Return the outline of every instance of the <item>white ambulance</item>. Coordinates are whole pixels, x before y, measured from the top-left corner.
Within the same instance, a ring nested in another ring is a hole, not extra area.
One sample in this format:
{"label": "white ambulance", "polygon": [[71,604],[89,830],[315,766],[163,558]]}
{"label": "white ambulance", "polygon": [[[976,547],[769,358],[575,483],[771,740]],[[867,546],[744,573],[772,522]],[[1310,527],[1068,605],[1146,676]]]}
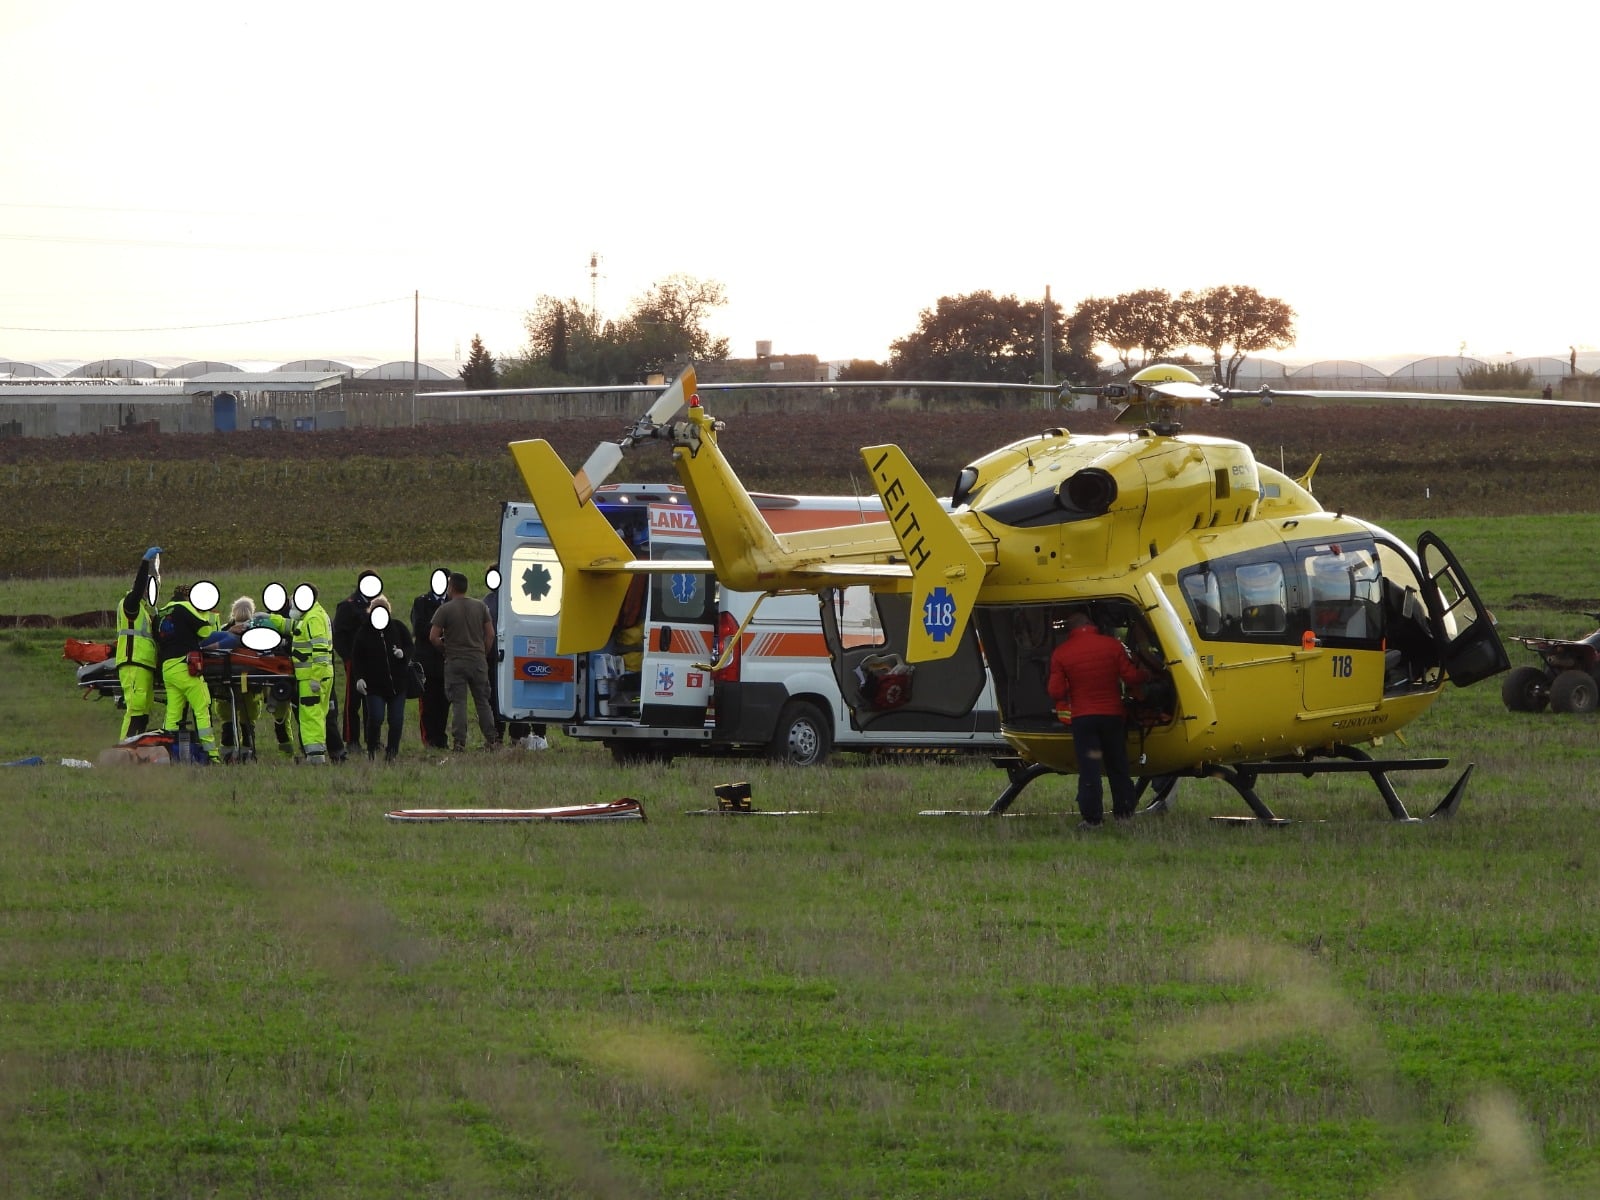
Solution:
{"label": "white ambulance", "polygon": [[[974,635],[949,660],[907,666],[891,631],[908,628],[908,596],[874,596],[863,587],[764,598],[721,588],[712,575],[693,570],[635,575],[605,648],[566,657],[555,653],[563,571],[538,512],[529,501],[503,505],[499,555],[498,690],[500,713],[515,728],[529,723],[560,724],[569,736],[603,740],[619,760],[666,759],[682,753],[759,753],[799,766],[822,764],[834,749],[1006,752],[990,680]],[[680,486],[617,483],[600,488],[593,501],[639,558],[704,563],[708,556],[694,512]],[[882,520],[878,498],[753,495],[776,533]]]}

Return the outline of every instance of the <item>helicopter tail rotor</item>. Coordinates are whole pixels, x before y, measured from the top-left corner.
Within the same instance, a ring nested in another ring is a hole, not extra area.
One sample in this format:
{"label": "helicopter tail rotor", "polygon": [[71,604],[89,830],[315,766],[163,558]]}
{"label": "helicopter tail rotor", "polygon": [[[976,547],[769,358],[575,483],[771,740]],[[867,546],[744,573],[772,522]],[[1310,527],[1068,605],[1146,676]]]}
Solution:
{"label": "helicopter tail rotor", "polygon": [[696,375],[692,366],[685,369],[662,393],[619,442],[604,441],[599,444],[573,477],[579,504],[585,504],[622,461],[625,451],[638,442],[654,436],[662,425],[686,404],[696,390]]}

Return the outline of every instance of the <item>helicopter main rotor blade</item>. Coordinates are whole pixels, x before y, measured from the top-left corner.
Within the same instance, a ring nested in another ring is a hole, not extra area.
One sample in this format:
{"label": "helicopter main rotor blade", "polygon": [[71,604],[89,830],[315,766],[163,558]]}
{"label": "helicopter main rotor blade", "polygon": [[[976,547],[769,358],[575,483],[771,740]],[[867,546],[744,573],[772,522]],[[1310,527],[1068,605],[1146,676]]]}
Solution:
{"label": "helicopter main rotor blade", "polygon": [[1354,400],[1417,402],[1450,401],[1472,403],[1502,404],[1548,408],[1600,408],[1600,401],[1546,399],[1535,397],[1513,397],[1473,393],[1411,392],[1379,390],[1332,390],[1304,389],[1284,390],[1265,386],[1254,390],[1236,389],[1220,389],[1219,397],[1229,400],[1266,399],[1299,399],[1339,401]]}
{"label": "helicopter main rotor blade", "polygon": [[[881,380],[815,380],[698,382],[690,391],[708,392],[865,389],[883,391],[913,389],[1008,392],[1040,392],[1058,396],[1068,392],[1097,393],[1100,387],[1014,382],[885,379]],[[448,399],[455,398],[553,395],[609,395],[638,392],[657,392],[660,385],[636,384],[616,384],[439,390],[425,393],[430,398]],[[665,403],[664,393],[656,403]]]}

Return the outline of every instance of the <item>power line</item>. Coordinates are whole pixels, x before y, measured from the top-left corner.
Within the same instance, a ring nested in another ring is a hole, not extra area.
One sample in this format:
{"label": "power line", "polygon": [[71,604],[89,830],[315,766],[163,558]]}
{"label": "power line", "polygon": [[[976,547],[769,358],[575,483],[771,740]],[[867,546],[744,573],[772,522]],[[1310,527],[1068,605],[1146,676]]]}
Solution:
{"label": "power line", "polygon": [[492,305],[461,301],[445,298],[425,295],[420,298],[436,303],[452,305],[458,307],[493,312],[509,313],[521,316],[528,312],[526,307],[510,307],[502,305]]}
{"label": "power line", "polygon": [[226,322],[156,327],[68,328],[0,326],[0,331],[10,332],[89,334],[179,332],[227,328],[299,320],[377,307],[384,305],[410,301],[409,296],[386,299],[313,312]]}

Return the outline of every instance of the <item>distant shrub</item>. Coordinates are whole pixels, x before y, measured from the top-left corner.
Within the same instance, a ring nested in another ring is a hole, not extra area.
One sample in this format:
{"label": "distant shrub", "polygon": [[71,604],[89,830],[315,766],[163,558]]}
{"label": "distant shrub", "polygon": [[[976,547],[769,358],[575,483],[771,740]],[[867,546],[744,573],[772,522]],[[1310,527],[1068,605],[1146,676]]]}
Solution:
{"label": "distant shrub", "polygon": [[1516,391],[1530,388],[1533,376],[1533,368],[1509,363],[1478,365],[1457,373],[1463,389],[1471,391]]}

